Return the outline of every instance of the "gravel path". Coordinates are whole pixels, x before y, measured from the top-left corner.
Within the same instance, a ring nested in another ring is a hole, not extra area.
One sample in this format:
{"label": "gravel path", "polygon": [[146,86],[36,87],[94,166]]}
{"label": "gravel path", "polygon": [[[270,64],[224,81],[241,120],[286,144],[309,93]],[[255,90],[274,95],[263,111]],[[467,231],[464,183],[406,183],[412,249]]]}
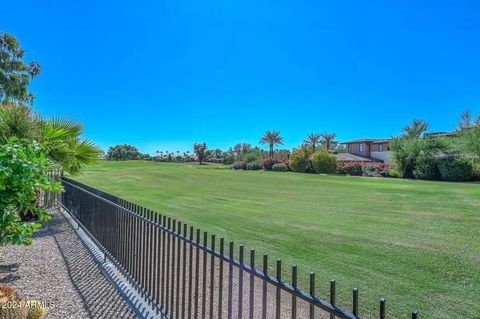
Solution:
{"label": "gravel path", "polygon": [[90,318],[113,318],[117,319],[130,318],[136,318],[127,305],[108,280],[104,276],[91,256],[86,250],[63,215],[54,211],[52,221],[44,223],[44,227],[35,234],[32,246],[8,246],[0,248],[0,284],[5,284],[13,288],[25,299],[34,299],[50,303],[47,309],[47,319]]}

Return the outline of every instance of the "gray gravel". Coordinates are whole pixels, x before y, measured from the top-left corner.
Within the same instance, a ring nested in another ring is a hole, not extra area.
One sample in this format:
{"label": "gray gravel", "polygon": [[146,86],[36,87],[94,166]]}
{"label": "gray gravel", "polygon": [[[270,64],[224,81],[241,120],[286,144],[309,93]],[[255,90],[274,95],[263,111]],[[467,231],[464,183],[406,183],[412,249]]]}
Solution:
{"label": "gray gravel", "polygon": [[136,318],[123,299],[104,276],[90,255],[86,250],[63,215],[57,212],[53,212],[53,220],[45,223],[41,230],[36,233],[31,246],[8,246],[0,248],[0,284],[5,284],[15,289],[23,299],[34,299],[51,303],[47,310],[47,318],[57,318],[61,319],[74,318]]}

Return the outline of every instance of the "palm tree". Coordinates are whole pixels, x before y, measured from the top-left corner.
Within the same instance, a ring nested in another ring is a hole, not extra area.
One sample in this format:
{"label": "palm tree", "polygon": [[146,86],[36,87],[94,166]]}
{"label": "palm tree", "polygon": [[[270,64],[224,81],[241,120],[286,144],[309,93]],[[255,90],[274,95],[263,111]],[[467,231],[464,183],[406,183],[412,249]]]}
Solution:
{"label": "palm tree", "polygon": [[65,118],[53,118],[50,120],[40,122],[40,132],[39,141],[43,144],[47,151],[49,160],[56,166],[71,175],[75,175],[79,173],[84,166],[91,164],[100,158],[101,151],[94,143],[87,139],[81,139],[80,137],[83,133],[83,128],[81,124],[71,119]]}
{"label": "palm tree", "polygon": [[283,139],[280,135],[280,131],[267,131],[261,139],[259,144],[268,144],[269,146],[269,155],[271,159],[273,156],[274,150],[273,150],[275,145],[279,144],[283,145]]}
{"label": "palm tree", "polygon": [[321,142],[325,148],[328,152],[332,151],[333,149],[338,143],[339,142],[335,141],[336,135],[335,133],[327,134],[329,133],[322,133],[321,136],[322,138]]}
{"label": "palm tree", "polygon": [[304,142],[305,144],[313,146],[312,147],[313,152],[315,152],[316,145],[320,144],[321,136],[320,134],[312,133],[307,135],[307,139]]}
{"label": "palm tree", "polygon": [[407,126],[403,128],[403,129],[404,136],[411,138],[417,138],[421,137],[424,132],[429,128],[429,126],[428,122],[421,120],[415,119],[410,126]]}

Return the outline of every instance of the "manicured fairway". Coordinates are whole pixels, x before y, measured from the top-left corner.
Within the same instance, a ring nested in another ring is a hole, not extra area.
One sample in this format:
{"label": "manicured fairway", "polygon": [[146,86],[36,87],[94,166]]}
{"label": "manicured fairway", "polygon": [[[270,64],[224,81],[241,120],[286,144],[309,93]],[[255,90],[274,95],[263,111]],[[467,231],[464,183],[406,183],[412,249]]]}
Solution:
{"label": "manicured fairway", "polygon": [[271,258],[283,257],[285,267],[284,278],[288,278],[288,265],[296,262],[303,277],[303,288],[310,271],[316,271],[317,289],[321,297],[328,298],[329,279],[337,278],[338,305],[351,308],[351,288],[360,287],[360,313],[369,318],[378,312],[378,301],[382,295],[386,297],[389,311],[388,318],[407,318],[412,308],[417,307],[422,318],[480,318],[480,184],[463,184],[301,174],[251,171],[236,171],[205,166],[131,161],[127,162],[105,162],[89,168],[79,181],[145,206],[176,217],[182,221],[256,249],[259,255],[269,251]]}

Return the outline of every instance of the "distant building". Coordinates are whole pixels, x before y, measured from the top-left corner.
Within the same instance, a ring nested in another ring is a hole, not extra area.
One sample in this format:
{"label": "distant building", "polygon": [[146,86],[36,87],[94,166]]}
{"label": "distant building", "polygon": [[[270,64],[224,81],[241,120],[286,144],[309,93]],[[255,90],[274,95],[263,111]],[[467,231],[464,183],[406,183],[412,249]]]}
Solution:
{"label": "distant building", "polygon": [[[388,163],[392,163],[392,153],[389,148],[390,139],[372,139],[364,138],[341,143],[347,146],[346,147],[347,153],[341,153],[337,154],[337,161],[344,161],[371,162],[371,161]],[[455,136],[456,132],[433,132],[429,133],[425,133],[423,137],[451,137]]]}
{"label": "distant building", "polygon": [[337,154],[337,160],[342,161],[363,161],[367,162],[374,161],[388,163],[392,163],[392,155],[389,149],[389,143],[390,139],[369,139],[365,138],[363,139],[354,140],[342,143],[346,146],[347,153],[341,153]]}

